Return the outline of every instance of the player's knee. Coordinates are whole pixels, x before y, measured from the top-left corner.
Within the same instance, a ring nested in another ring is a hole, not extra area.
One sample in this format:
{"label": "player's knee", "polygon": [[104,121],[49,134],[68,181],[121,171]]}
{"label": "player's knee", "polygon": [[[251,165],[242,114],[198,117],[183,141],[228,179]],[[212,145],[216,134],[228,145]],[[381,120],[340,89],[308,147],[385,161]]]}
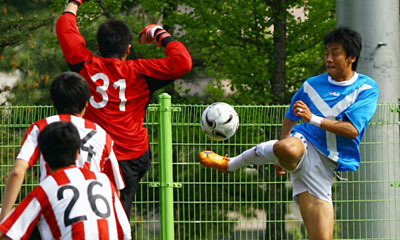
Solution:
{"label": "player's knee", "polygon": [[303,155],[305,151],[303,145],[299,139],[290,138],[288,139],[280,140],[274,144],[274,148],[273,149],[275,154],[279,159],[279,164],[283,167],[289,170],[291,170],[295,168]]}
{"label": "player's knee", "polygon": [[302,143],[299,139],[295,138],[289,138],[291,139],[286,139],[276,142],[273,149],[275,154],[279,157],[278,155],[291,158],[296,158],[301,157],[304,153],[304,147]]}

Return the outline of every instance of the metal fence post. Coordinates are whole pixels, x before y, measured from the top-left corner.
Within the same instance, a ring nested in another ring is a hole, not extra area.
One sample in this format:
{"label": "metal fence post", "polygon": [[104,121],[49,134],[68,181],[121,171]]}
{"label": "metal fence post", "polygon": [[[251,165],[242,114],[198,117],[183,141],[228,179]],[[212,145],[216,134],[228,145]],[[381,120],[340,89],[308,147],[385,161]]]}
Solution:
{"label": "metal fence post", "polygon": [[160,118],[160,141],[159,145],[160,159],[160,202],[161,214],[160,218],[161,226],[161,240],[173,240],[174,236],[173,193],[173,182],[172,153],[172,135],[171,112],[171,96],[166,93],[162,93],[164,94],[159,95],[159,100],[160,106],[159,110]]}

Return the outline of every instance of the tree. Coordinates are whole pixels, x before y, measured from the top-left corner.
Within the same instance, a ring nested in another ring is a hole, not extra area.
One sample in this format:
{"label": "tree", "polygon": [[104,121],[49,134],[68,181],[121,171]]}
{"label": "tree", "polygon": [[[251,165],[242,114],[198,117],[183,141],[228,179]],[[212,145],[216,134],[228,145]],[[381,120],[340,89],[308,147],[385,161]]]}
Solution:
{"label": "tree", "polygon": [[[52,20],[51,13],[41,10],[40,9],[46,8],[50,5],[50,1],[15,1],[0,1],[4,4],[2,8],[0,20],[0,29],[2,33],[0,37],[0,53],[2,53],[5,47],[10,46],[14,46],[20,44],[36,30],[39,28],[50,24]],[[29,9],[39,9],[39,10],[30,11]]]}
{"label": "tree", "polygon": [[[2,12],[0,16],[1,29],[4,34],[0,37],[0,70],[10,72],[18,70],[22,72],[22,78],[13,90],[12,95],[9,100],[13,105],[50,105],[51,103],[48,92],[51,81],[57,75],[62,72],[69,70],[59,46],[55,31],[55,22],[64,9],[65,1],[61,0],[56,1],[44,0],[28,1],[19,0],[15,1],[2,1]],[[121,16],[127,19],[130,14],[138,4],[131,1],[121,1],[106,0],[102,1],[90,1],[81,6],[78,19],[81,30],[87,41],[88,47],[95,53],[97,49],[97,44],[95,38],[98,24],[108,17]],[[140,29],[139,23],[141,22],[130,16],[128,21],[133,27],[135,33]],[[138,51],[130,57],[137,57],[141,53]]]}
{"label": "tree", "polygon": [[[182,35],[180,39],[186,43],[194,58],[195,67],[205,69],[208,75],[220,80],[228,78],[231,82],[231,88],[237,92],[232,99],[238,103],[254,104],[287,103],[294,92],[306,78],[320,73],[324,66],[322,40],[324,35],[335,26],[334,3],[320,0],[310,1],[275,0],[271,1],[218,1],[207,0],[203,1],[174,1],[174,4],[151,2],[146,5],[155,12],[163,12],[163,9],[178,6],[173,13],[161,17],[163,23],[178,30]],[[294,13],[295,9],[305,13],[303,18],[296,17]],[[282,75],[286,65],[287,73]],[[215,101],[213,97],[209,97],[209,101]]]}
{"label": "tree", "polygon": [[[116,17],[127,21],[132,27],[134,33],[138,33],[146,24],[156,22],[161,23],[173,33],[176,39],[183,40],[193,55],[194,67],[192,73],[184,77],[192,81],[203,76],[209,76],[217,79],[217,83],[208,87],[206,91],[208,95],[204,98],[190,98],[189,101],[206,102],[217,101],[222,92],[214,87],[220,87],[220,80],[229,79],[231,83],[231,89],[237,92],[229,100],[233,103],[262,104],[287,103],[293,93],[307,77],[320,73],[324,68],[322,39],[323,35],[335,26],[334,2],[320,0],[308,1],[279,0],[259,1],[214,1],[210,0],[200,1],[142,1],[102,0],[104,1],[89,1],[81,7],[78,18],[81,31],[86,38],[89,48],[96,52],[95,34],[98,24],[108,17]],[[54,32],[54,22],[63,9],[65,1],[61,0],[55,2],[43,0],[31,1],[28,5],[21,1],[3,2],[2,26],[12,26],[12,19],[24,16],[24,21],[15,21],[18,26],[8,29],[1,42],[9,42],[8,47],[4,47],[0,67],[9,71],[17,68],[26,73],[22,86],[28,85],[24,91],[33,88],[38,96],[24,101],[34,104],[45,104],[47,97],[45,91],[48,84],[41,85],[39,79],[52,79],[55,72],[66,71],[68,68],[62,58]],[[155,46],[143,46],[134,41],[134,52],[129,58],[164,56]],[[46,51],[46,59],[52,59],[45,64],[28,62],[29,59],[34,59]],[[188,103],[188,99],[181,98],[171,86],[168,91],[177,99]],[[303,18],[295,17],[295,9],[305,13]],[[19,103],[16,97],[13,103]],[[44,9],[34,11],[28,9]],[[14,91],[18,95],[19,88]],[[38,97],[43,93],[44,97]]]}
{"label": "tree", "polygon": [[37,63],[48,53],[35,52],[35,57],[29,57],[25,54],[27,49],[35,49],[37,46],[37,40],[44,40],[36,38],[40,36],[36,34],[44,27],[49,26],[52,22],[53,17],[51,12],[43,10],[50,6],[51,1],[24,1],[19,0],[15,1],[2,1],[2,9],[0,17],[0,29],[2,33],[0,37],[0,69],[3,71],[12,72],[18,69],[22,72],[24,77],[29,76],[35,76],[35,80],[29,79],[23,83],[19,83],[17,87],[25,96],[17,94],[21,103],[28,99],[26,92],[29,88],[32,98],[36,98],[37,94],[37,90],[47,83],[48,79],[47,74],[39,74],[38,68],[36,71]]}

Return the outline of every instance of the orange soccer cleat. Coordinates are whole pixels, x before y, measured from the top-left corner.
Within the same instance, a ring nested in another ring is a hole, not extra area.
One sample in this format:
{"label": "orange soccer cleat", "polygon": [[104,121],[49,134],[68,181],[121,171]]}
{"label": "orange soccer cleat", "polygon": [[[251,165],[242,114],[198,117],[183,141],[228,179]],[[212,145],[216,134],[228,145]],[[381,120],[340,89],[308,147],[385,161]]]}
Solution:
{"label": "orange soccer cleat", "polygon": [[217,154],[211,151],[203,151],[201,152],[200,153],[200,160],[201,164],[205,165],[205,166],[217,169],[223,172],[228,173],[228,162],[230,161],[226,154],[226,156],[225,157]]}

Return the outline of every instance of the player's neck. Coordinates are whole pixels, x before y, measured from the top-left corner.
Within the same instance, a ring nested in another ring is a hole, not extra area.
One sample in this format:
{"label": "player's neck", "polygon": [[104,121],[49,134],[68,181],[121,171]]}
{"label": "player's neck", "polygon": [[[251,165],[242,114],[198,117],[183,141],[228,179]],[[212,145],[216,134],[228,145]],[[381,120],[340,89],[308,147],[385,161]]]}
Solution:
{"label": "player's neck", "polygon": [[347,71],[342,74],[342,75],[337,78],[339,79],[333,79],[338,82],[342,82],[350,80],[354,75],[355,72],[351,70],[352,71]]}
{"label": "player's neck", "polygon": [[86,105],[84,109],[79,113],[74,114],[74,115],[80,117],[84,117],[82,116],[86,113],[85,112],[88,105],[88,103],[86,103]]}

